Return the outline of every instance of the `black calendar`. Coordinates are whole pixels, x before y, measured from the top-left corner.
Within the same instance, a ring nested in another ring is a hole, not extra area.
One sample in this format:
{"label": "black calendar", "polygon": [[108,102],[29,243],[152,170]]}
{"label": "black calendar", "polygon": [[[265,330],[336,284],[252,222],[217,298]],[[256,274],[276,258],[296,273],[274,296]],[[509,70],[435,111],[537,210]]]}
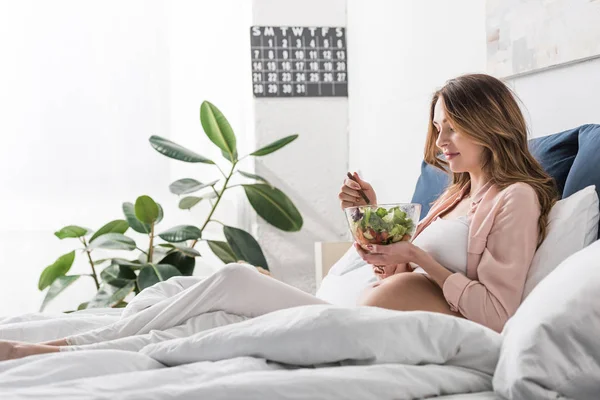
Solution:
{"label": "black calendar", "polygon": [[252,26],[251,31],[252,75],[253,92],[255,97],[311,97],[334,96],[346,97],[348,93],[348,79],[346,37],[345,27],[292,27]]}

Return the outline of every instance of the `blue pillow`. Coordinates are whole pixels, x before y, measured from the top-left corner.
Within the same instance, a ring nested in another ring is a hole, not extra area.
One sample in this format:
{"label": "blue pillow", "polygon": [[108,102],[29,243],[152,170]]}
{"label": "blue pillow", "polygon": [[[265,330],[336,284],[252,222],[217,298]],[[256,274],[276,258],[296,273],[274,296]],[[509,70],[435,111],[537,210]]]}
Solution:
{"label": "blue pillow", "polygon": [[564,188],[564,198],[588,186],[592,185],[596,185],[596,191],[600,198],[600,125],[591,125],[584,125],[579,128],[579,133],[578,137],[579,149],[566,180]]}
{"label": "blue pillow", "polygon": [[421,219],[427,215],[433,202],[442,194],[450,182],[450,175],[430,165],[423,161],[421,167],[421,173],[418,179],[414,193],[411,202],[421,204],[422,208],[421,213]]}
{"label": "blue pillow", "polygon": [[[584,126],[547,136],[529,140],[530,151],[546,171],[555,179],[561,197],[566,197],[590,185],[595,184],[600,198],[600,125],[582,125]],[[450,176],[423,162],[421,168],[421,174],[419,178],[411,201],[422,205],[422,218],[429,212],[431,203],[435,201],[448,185],[450,181]]]}
{"label": "blue pillow", "polygon": [[562,196],[567,178],[578,151],[578,144],[579,128],[575,128],[563,132],[529,140],[529,148],[531,152],[547,173],[554,178],[560,195]]}

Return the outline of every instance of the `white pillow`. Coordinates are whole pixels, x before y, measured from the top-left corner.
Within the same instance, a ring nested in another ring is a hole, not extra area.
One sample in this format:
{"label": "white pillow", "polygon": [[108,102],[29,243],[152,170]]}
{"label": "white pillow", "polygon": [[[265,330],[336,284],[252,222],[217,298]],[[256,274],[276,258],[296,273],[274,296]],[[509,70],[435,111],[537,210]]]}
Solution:
{"label": "white pillow", "polygon": [[319,288],[316,294],[317,297],[332,304],[343,306],[354,306],[363,290],[370,284],[377,281],[371,266],[364,261],[358,254],[352,245],[348,250],[332,267],[328,273],[323,279]]}
{"label": "white pillow", "polygon": [[556,203],[549,215],[549,223],[547,236],[534,255],[526,280],[523,296],[524,300],[538,283],[558,266],[563,260],[597,240],[599,213],[599,200],[594,185],[587,187]]}
{"label": "white pillow", "polygon": [[330,269],[327,276],[332,275],[343,275],[353,270],[357,269],[366,265],[368,265],[359,255],[353,245],[351,245],[346,252]]}
{"label": "white pillow", "polygon": [[600,240],[576,253],[563,262],[533,290],[514,315],[507,323],[502,334],[504,338],[498,363],[493,380],[494,391],[509,399],[543,399],[567,397],[580,400],[599,399],[600,390]]}

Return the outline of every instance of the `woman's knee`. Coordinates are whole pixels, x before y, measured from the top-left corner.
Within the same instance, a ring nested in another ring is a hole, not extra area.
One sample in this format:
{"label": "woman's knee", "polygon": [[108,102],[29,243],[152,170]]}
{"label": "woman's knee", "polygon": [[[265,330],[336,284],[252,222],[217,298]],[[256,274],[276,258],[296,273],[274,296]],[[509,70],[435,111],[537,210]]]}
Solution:
{"label": "woman's knee", "polygon": [[226,279],[229,279],[233,277],[255,275],[253,274],[258,274],[258,271],[252,266],[248,264],[236,263],[231,263],[226,265],[217,271],[216,274],[220,275]]}

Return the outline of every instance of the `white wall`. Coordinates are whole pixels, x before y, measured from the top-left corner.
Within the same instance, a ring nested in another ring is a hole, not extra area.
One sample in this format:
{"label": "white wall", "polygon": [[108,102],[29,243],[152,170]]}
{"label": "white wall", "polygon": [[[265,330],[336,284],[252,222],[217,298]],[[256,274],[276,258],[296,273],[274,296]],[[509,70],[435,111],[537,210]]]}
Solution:
{"label": "white wall", "polygon": [[[254,150],[255,144],[251,121],[253,121],[250,65],[249,32],[251,21],[251,2],[244,0],[224,0],[217,2],[205,0],[180,0],[168,3],[168,57],[170,61],[169,76],[170,136],[172,140],[188,147],[216,162],[226,174],[232,166],[223,157],[220,150],[208,139],[202,129],[199,118],[199,105],[206,99],[217,106],[228,119],[237,137],[238,153],[242,156]],[[246,230],[250,230],[249,206],[241,187],[226,192],[213,217],[223,222]],[[170,181],[188,177],[204,182],[221,179],[220,186],[224,180],[218,169],[210,165],[175,162],[171,164]],[[189,212],[177,211],[178,221],[172,224],[203,224],[212,206],[207,202],[202,202]],[[203,257],[197,259],[197,274],[199,265],[212,270],[222,264],[212,253],[204,242],[197,246]],[[210,223],[204,233],[204,238],[223,240],[222,225]],[[168,202],[175,208],[178,200],[174,195],[170,195]],[[243,161],[240,168],[252,169],[248,162]],[[238,183],[237,176],[230,183]]]}
{"label": "white wall", "polygon": [[543,136],[569,129],[588,123],[600,124],[600,62],[600,58],[562,67],[558,67],[540,72],[511,79],[510,83],[523,103],[523,110],[528,121],[532,137]]}
{"label": "white wall", "polygon": [[485,2],[480,0],[438,0],[414,1],[374,0],[370,1],[348,0],[350,167],[362,170],[365,178],[375,186],[379,202],[410,202],[418,176],[423,153],[431,95],[449,79],[464,73],[484,72],[486,63],[485,30]]}
{"label": "white wall", "polygon": [[[457,0],[450,2],[442,0],[410,1],[376,0],[372,1],[348,0],[349,82],[350,169],[361,169],[377,190],[380,202],[410,201],[418,176],[424,142],[431,94],[448,79],[464,73],[486,72],[485,13],[485,0]],[[588,123],[600,123],[600,58],[506,80],[521,99],[532,137],[547,135]]]}
{"label": "white wall", "polygon": [[[198,115],[200,102],[206,98],[217,104],[240,130],[242,144],[248,105],[238,94],[248,66],[239,61],[246,49],[245,41],[250,18],[248,2],[241,0],[168,2],[163,0],[95,1],[59,0],[51,1],[14,0],[0,2],[0,107],[2,114],[0,121],[0,184],[2,188],[0,238],[0,316],[37,311],[44,295],[36,289],[40,272],[58,257],[76,247],[77,240],[59,241],[52,233],[65,225],[77,224],[96,229],[110,220],[122,217],[121,204],[143,194],[151,195],[165,207],[163,229],[180,223],[200,223],[202,209],[191,214],[177,209],[177,198],[167,190],[173,180],[190,175],[201,180],[208,180],[206,169],[168,160],[154,151],[147,142],[151,134],[169,137],[219,161],[221,156],[203,136]],[[49,310],[69,310],[95,293],[91,279],[82,279],[58,297]],[[220,218],[237,225],[237,199],[234,195],[225,200]],[[72,273],[88,273],[89,267],[79,253]]]}
{"label": "white wall", "polygon": [[[76,1],[1,0],[0,5],[0,108],[3,112],[0,121],[0,187],[0,316],[36,311],[44,295],[37,290],[38,274],[60,255],[72,249],[74,241],[59,241],[52,233],[66,224],[79,224],[96,229],[109,220],[121,217],[121,204],[145,193],[155,197],[165,208],[164,228],[181,223],[202,223],[208,205],[201,205],[190,213],[177,210],[177,198],[168,192],[168,183],[188,176],[204,181],[220,177],[213,167],[172,162],[153,151],[146,141],[152,133],[167,137],[218,161],[224,169],[228,165],[202,133],[197,108],[205,98],[220,107],[236,130],[240,155],[288,134],[299,133],[301,138],[282,151],[243,166],[266,177],[291,197],[304,216],[305,226],[301,233],[282,233],[255,217],[241,191],[229,193],[220,207],[217,219],[254,231],[263,246],[275,276],[308,291],[314,290],[313,243],[348,238],[347,227],[335,196],[347,169],[360,170],[374,185],[382,202],[409,201],[418,177],[431,93],[448,79],[463,73],[485,71],[485,2],[478,0],[374,1],[346,0],[325,1],[228,0],[219,2],[184,0]],[[251,95],[248,29],[250,25],[347,26],[349,53],[349,98],[253,99]],[[599,120],[600,59],[509,80],[524,103],[534,137]],[[89,298],[94,289],[91,280],[82,280],[59,297],[49,310],[65,310]],[[211,269],[215,260],[203,246],[199,248],[207,260],[198,269]],[[88,272],[88,266],[80,256],[72,272]],[[219,226],[207,230],[209,237],[220,238]]]}
{"label": "white wall", "polygon": [[[165,42],[157,39],[163,35],[164,19],[163,1],[146,2],[14,1],[1,3],[0,45],[3,62],[0,67],[0,107],[3,111],[1,126],[3,144],[0,148],[2,226],[0,232],[0,315],[38,310],[43,295],[36,288],[40,272],[62,254],[76,247],[77,241],[59,241],[52,233],[67,224],[79,224],[97,230],[104,222],[121,217],[121,202],[134,200],[137,195],[162,193],[168,183],[169,171],[157,162],[159,158],[146,142],[151,132],[169,132],[166,71]],[[94,292],[91,279],[81,279],[55,303],[64,310],[76,306]],[[74,271],[88,272],[83,258],[79,255]]]}
{"label": "white wall", "polygon": [[[301,231],[296,233],[281,232],[260,219],[256,220],[256,235],[264,250],[274,276],[305,291],[315,292],[314,242],[319,241],[336,241],[345,236],[348,229],[337,198],[337,194],[347,171],[348,163],[348,98],[293,98],[277,99],[259,98],[254,100],[255,134],[257,145],[265,145],[281,137],[296,133],[300,135],[299,139],[273,155],[257,159],[255,167],[257,173],[263,176],[289,196],[301,212],[304,219],[304,225]],[[253,25],[298,26],[346,26],[346,0],[303,0],[253,0]]]}

